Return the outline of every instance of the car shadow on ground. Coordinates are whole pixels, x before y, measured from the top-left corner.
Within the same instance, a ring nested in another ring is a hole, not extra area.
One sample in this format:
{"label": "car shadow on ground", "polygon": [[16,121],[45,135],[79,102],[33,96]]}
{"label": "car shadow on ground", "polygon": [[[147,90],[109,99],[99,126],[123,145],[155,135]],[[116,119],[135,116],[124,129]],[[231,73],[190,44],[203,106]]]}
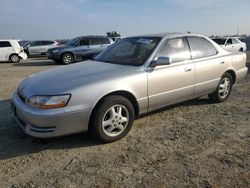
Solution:
{"label": "car shadow on ground", "polygon": [[[11,158],[39,152],[45,150],[78,148],[96,146],[101,144],[93,139],[89,134],[85,133],[78,134],[67,136],[55,138],[46,139],[42,139],[34,138],[25,134],[23,130],[17,125],[11,112],[10,105],[10,100],[2,100],[0,103],[0,160],[10,159]],[[156,114],[171,108],[176,107],[182,106],[205,105],[212,103],[207,99],[197,99],[195,100],[189,101],[158,110],[140,117],[138,118],[142,118],[149,115]]]}
{"label": "car shadow on ground", "polygon": [[22,67],[38,66],[57,66],[62,64],[58,64],[51,60],[46,59],[44,60],[32,60],[21,62],[17,64],[13,64],[13,66]]}
{"label": "car shadow on ground", "polygon": [[85,133],[55,138],[47,139],[42,139],[34,138],[25,134],[23,130],[17,125],[11,112],[10,105],[10,100],[2,100],[0,103],[0,160],[10,159],[11,158],[28,154],[36,153],[43,150],[54,149],[80,148],[81,147],[89,147],[97,145],[100,145],[100,143],[96,142],[89,134]]}
{"label": "car shadow on ground", "polygon": [[250,74],[250,63],[249,61],[246,65],[248,68],[248,73],[246,74]]}
{"label": "car shadow on ground", "polygon": [[144,118],[144,117],[160,113],[164,111],[166,111],[170,109],[181,107],[187,106],[186,107],[196,106],[209,105],[214,104],[213,100],[212,102],[208,97],[201,97],[203,98],[199,98],[183,102],[167,106],[156,110],[142,115],[137,118],[139,119]]}

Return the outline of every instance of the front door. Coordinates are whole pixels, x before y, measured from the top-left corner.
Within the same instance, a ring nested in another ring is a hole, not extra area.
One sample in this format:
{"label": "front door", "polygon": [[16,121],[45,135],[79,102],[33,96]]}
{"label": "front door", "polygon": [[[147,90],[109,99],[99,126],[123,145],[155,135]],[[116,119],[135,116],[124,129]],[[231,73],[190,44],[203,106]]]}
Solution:
{"label": "front door", "polygon": [[149,111],[155,110],[165,106],[187,100],[193,98],[194,94],[194,85],[195,79],[194,64],[192,63],[191,56],[187,41],[185,37],[181,38],[175,38],[167,40],[157,54],[155,58],[164,56],[171,58],[172,62],[170,65],[158,66],[154,68],[149,69],[147,74],[148,78],[148,89],[149,107]]}

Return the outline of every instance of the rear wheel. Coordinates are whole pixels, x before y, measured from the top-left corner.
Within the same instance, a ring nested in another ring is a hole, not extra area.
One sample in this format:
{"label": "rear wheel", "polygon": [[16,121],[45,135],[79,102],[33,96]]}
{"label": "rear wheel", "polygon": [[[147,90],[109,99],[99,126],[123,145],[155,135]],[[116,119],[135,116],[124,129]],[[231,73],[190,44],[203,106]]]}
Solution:
{"label": "rear wheel", "polygon": [[209,95],[209,98],[215,102],[219,103],[222,102],[226,101],[229,96],[230,95],[233,83],[233,80],[231,74],[227,73],[224,73],[217,88],[215,92]]}
{"label": "rear wheel", "polygon": [[10,61],[13,63],[19,63],[20,61],[20,57],[16,54],[12,54],[10,57]]}
{"label": "rear wheel", "polygon": [[93,114],[91,123],[90,128],[92,135],[100,141],[106,143],[115,141],[120,139],[127,135],[127,134],[131,128],[133,123],[135,114],[133,106],[129,100],[121,96],[107,96],[103,101],[98,107],[96,111],[94,113],[96,114]]}
{"label": "rear wheel", "polygon": [[72,54],[70,53],[64,53],[62,56],[62,63],[65,64],[70,64],[74,62],[74,58]]}

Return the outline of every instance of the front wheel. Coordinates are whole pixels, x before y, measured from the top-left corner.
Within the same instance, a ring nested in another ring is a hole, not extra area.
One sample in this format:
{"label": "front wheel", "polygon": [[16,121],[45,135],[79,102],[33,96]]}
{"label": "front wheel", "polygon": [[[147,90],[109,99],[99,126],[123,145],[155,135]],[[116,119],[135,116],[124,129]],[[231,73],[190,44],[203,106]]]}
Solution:
{"label": "front wheel", "polygon": [[219,85],[214,93],[210,94],[209,97],[211,100],[218,103],[226,101],[229,96],[230,95],[233,83],[231,74],[227,73],[224,73],[220,81]]}
{"label": "front wheel", "polygon": [[94,137],[98,139],[100,141],[106,143],[115,141],[120,139],[127,135],[127,134],[131,128],[134,120],[134,110],[133,106],[129,100],[121,96],[107,96],[102,102],[94,113],[92,117],[91,125],[90,126],[90,131]]}
{"label": "front wheel", "polygon": [[13,63],[19,63],[20,61],[20,57],[16,54],[12,54],[10,57],[10,61]]}
{"label": "front wheel", "polygon": [[72,54],[70,53],[64,53],[62,56],[62,63],[65,64],[70,64],[74,62],[74,58]]}

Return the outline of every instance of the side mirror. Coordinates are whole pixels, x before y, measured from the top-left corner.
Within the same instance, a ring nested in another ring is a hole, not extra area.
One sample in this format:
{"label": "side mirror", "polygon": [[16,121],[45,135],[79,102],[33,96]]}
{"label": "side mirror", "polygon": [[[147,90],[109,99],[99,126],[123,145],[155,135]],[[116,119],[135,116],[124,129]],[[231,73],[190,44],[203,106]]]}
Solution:
{"label": "side mirror", "polygon": [[161,57],[156,58],[158,59],[154,61],[151,66],[154,67],[159,66],[170,65],[172,63],[172,59],[169,57],[159,56]]}

